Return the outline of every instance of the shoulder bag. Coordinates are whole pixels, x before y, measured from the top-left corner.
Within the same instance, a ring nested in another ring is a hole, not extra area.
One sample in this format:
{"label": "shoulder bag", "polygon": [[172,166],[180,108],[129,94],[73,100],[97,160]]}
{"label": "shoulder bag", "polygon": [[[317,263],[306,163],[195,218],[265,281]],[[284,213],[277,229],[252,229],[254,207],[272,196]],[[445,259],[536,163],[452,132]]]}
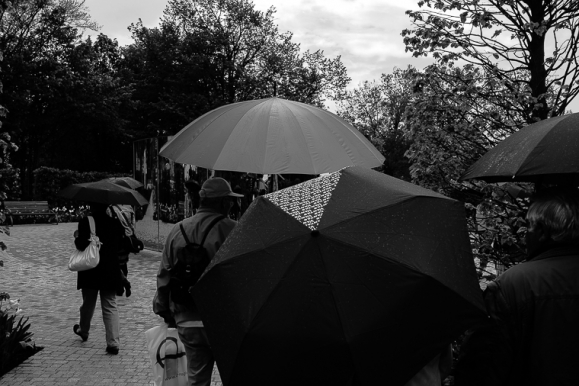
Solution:
{"label": "shoulder bag", "polygon": [[100,258],[99,250],[102,244],[99,240],[95,233],[95,226],[93,216],[88,216],[88,219],[90,227],[90,243],[83,252],[75,248],[70,257],[68,267],[72,271],[83,271],[95,268],[99,264]]}

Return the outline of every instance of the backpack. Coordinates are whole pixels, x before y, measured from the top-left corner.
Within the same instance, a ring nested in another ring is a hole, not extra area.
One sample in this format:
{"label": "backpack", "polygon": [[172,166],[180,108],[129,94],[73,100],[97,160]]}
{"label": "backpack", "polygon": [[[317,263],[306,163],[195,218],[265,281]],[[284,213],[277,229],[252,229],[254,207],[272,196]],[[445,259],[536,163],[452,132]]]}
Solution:
{"label": "backpack", "polygon": [[204,246],[205,241],[212,228],[226,216],[219,216],[211,220],[202,238],[201,243],[190,242],[181,223],[179,224],[181,232],[187,244],[184,248],[177,253],[177,262],[170,271],[170,286],[171,300],[175,303],[185,305],[195,308],[194,302],[190,292],[192,287],[196,284],[211,260]]}
{"label": "backpack", "polygon": [[[144,245],[142,241],[138,239],[134,232],[133,221],[130,214],[129,214],[121,207],[117,205],[111,205],[110,210],[111,216],[119,221],[125,230],[121,243],[121,249],[117,253],[118,256],[126,256],[130,253],[137,254],[144,249]],[[127,258],[123,262],[125,262],[129,259]]]}

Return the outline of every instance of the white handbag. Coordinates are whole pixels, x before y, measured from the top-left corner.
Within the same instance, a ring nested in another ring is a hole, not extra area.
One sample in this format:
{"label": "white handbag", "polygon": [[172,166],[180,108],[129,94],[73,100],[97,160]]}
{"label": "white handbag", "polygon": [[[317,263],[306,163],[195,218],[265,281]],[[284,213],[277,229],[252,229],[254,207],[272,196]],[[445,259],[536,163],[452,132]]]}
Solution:
{"label": "white handbag", "polygon": [[95,226],[93,216],[88,216],[88,218],[90,229],[90,243],[83,252],[75,248],[70,257],[68,267],[72,271],[83,271],[95,268],[99,264],[100,258],[99,250],[102,244],[99,240],[95,233]]}

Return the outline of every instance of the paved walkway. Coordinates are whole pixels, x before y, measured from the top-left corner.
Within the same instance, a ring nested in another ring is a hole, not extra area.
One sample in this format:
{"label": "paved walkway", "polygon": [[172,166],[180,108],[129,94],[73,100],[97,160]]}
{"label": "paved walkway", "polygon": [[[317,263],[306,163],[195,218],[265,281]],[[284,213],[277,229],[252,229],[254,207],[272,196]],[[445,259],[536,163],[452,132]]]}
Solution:
{"label": "paved walkway", "polygon": [[[84,342],[72,332],[72,326],[77,322],[81,300],[80,291],[76,290],[76,274],[67,269],[68,257],[73,247],[72,235],[77,226],[76,222],[56,225],[19,225],[10,228],[11,236],[0,235],[0,239],[8,246],[8,253],[3,258],[5,267],[0,269],[0,291],[9,293],[13,299],[20,298],[24,315],[29,317],[35,343],[45,349],[28,359],[19,366],[0,378],[0,384],[4,386],[29,385],[48,386],[57,385],[154,385],[143,332],[161,323],[162,319],[152,313],[151,304],[155,289],[155,277],[161,253],[147,250],[136,256],[132,255],[129,264],[129,277],[132,287],[132,297],[117,298],[120,316],[121,350],[118,356],[107,355],[105,351],[106,343],[101,311],[99,303],[93,318],[89,340]],[[212,381],[212,386],[222,385],[216,369]]]}

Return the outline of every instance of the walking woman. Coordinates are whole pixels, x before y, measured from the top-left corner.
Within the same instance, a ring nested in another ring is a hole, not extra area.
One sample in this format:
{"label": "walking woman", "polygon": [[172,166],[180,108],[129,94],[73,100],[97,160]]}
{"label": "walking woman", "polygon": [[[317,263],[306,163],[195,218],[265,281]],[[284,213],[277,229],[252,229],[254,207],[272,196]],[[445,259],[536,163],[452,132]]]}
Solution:
{"label": "walking woman", "polygon": [[[90,203],[90,211],[95,223],[95,232],[102,244],[100,251],[100,262],[94,269],[78,272],[77,288],[82,291],[83,302],[80,308],[80,323],[74,325],[73,330],[84,342],[88,339],[92,319],[99,293],[106,336],[106,352],[113,355],[118,354],[120,345],[119,328],[119,317],[116,302],[116,291],[122,277],[116,252],[120,249],[124,230],[120,223],[106,214],[107,204]],[[90,244],[90,227],[88,217],[84,217],[78,224],[78,232],[74,242],[78,250],[82,251]]]}

